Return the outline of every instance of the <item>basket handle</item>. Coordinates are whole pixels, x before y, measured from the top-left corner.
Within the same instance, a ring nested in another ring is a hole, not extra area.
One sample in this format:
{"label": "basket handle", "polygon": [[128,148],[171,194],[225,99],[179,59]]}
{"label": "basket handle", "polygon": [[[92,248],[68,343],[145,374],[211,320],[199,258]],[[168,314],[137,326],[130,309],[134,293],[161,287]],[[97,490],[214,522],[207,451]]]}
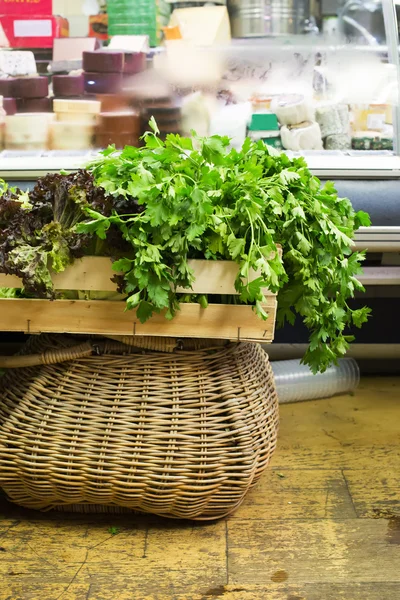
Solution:
{"label": "basket handle", "polygon": [[85,357],[90,355],[95,351],[95,347],[88,342],[86,342],[69,348],[65,348],[54,350],[47,350],[40,354],[25,355],[5,356],[0,356],[0,368],[10,369],[43,365],[47,365],[65,362]]}

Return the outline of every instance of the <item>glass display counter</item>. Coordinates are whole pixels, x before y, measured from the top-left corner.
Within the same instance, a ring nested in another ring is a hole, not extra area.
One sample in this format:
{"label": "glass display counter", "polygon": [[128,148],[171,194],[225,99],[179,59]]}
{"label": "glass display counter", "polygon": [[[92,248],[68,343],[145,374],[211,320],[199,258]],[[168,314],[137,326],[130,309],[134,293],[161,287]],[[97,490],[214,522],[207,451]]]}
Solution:
{"label": "glass display counter", "polygon": [[[183,40],[166,41],[164,46],[140,52],[112,49],[83,50],[80,61],[72,61],[72,72],[60,61],[51,63],[48,75],[32,73],[32,65],[21,75],[8,71],[2,57],[0,67],[0,93],[4,98],[3,149],[0,153],[0,177],[15,180],[31,180],[42,174],[63,169],[69,171],[84,166],[101,149],[114,142],[117,147],[140,144],[140,135],[146,130],[149,117],[155,116],[163,139],[169,132],[189,135],[192,129],[201,135],[219,134],[231,136],[232,144],[239,147],[247,135],[294,156],[304,155],[312,172],[323,178],[396,179],[400,176],[398,14],[397,3],[369,1],[255,2],[251,10],[248,2],[232,0],[228,4],[232,33],[243,37],[208,47],[194,47]],[[19,53],[1,51],[1,56]]]}

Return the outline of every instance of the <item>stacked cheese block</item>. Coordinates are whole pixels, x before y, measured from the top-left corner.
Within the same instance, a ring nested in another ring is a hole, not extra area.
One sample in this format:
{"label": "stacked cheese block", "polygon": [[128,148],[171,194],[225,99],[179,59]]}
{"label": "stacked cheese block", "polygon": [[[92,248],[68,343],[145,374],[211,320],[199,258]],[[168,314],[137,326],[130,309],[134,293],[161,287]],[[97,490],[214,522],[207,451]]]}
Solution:
{"label": "stacked cheese block", "polygon": [[41,112],[39,113],[52,112],[52,99],[48,97],[49,95],[49,85],[47,77],[39,76],[35,77],[17,78],[14,82],[14,94],[16,98],[17,108],[17,112],[26,113]]}
{"label": "stacked cheese block", "polygon": [[0,94],[3,98],[1,104],[6,114],[4,121],[4,145],[6,149],[17,150],[38,150],[45,149],[48,143],[49,127],[50,122],[53,117],[51,112],[52,108],[47,77],[38,77],[34,54],[29,51],[4,51],[0,52]]}
{"label": "stacked cheese block", "polygon": [[132,109],[129,98],[123,94],[125,80],[142,71],[146,68],[146,54],[141,52],[130,52],[100,50],[96,51],[87,51],[83,53],[83,86],[86,97],[95,98],[100,107],[97,116],[94,142],[95,148],[104,148],[113,143],[118,149],[128,145],[138,146],[140,134],[140,118],[138,112]]}
{"label": "stacked cheese block", "polygon": [[84,94],[84,79],[82,74],[78,74],[76,75],[54,75],[52,79],[53,91],[54,97],[57,99],[74,99],[83,98]]}
{"label": "stacked cheese block", "polygon": [[320,127],[325,149],[330,150],[345,150],[350,148],[351,144],[349,110],[347,104],[328,103],[317,106],[316,111],[316,119]]}
{"label": "stacked cheese block", "polygon": [[146,54],[141,52],[127,52],[107,50],[98,50],[96,51],[87,51],[83,52],[84,90],[86,94],[116,94],[121,92],[124,86],[125,79],[142,71],[146,68]]}
{"label": "stacked cheese block", "polygon": [[104,148],[111,144],[113,144],[120,149],[126,146],[139,146],[140,128],[140,117],[138,113],[132,110],[122,110],[118,112],[101,112],[98,117],[96,131],[95,145],[99,148]]}
{"label": "stacked cheese block", "polygon": [[[20,86],[16,85],[17,78],[24,77],[31,77],[36,76],[37,72],[35,59],[33,53],[29,51],[16,51],[0,50],[0,93],[3,97],[3,107],[7,115],[11,115],[17,113],[17,94],[24,93]],[[32,90],[33,86],[28,84],[24,84],[28,86],[28,95]],[[45,90],[43,95],[46,96],[49,90]],[[29,95],[28,98],[35,98],[36,96]],[[38,90],[41,84],[39,83]]]}
{"label": "stacked cheese block", "polygon": [[54,97],[53,106],[55,118],[50,127],[50,148],[56,150],[85,150],[93,147],[102,148],[114,143],[118,148],[128,145],[138,145],[140,133],[140,120],[138,114],[131,109],[128,99],[123,96],[122,91],[124,78],[142,71],[146,65],[146,54],[138,52],[102,51],[88,51],[83,53],[83,74],[54,75],[52,80]]}
{"label": "stacked cheese block", "polygon": [[97,117],[101,109],[101,103],[95,100],[75,99],[55,99],[53,104],[56,118],[50,125],[50,147],[55,150],[81,150],[90,149],[93,145]]}
{"label": "stacked cheese block", "polygon": [[17,104],[16,100],[14,96],[14,78],[0,78],[0,94],[3,98],[3,107],[7,115],[14,115],[17,111]]}
{"label": "stacked cheese block", "polygon": [[248,127],[248,135],[252,140],[256,141],[261,139],[267,144],[279,149],[282,148],[278,120],[276,114],[269,112],[257,112],[252,114],[251,121]]}
{"label": "stacked cheese block", "polygon": [[151,117],[154,117],[160,132],[159,136],[163,141],[169,133],[182,135],[182,119],[181,102],[173,97],[166,97],[162,98],[150,98],[144,99],[141,103],[142,125],[142,131],[149,131],[149,126],[148,124]]}
{"label": "stacked cheese block", "polygon": [[51,123],[54,117],[53,113],[48,112],[44,113],[34,112],[36,113],[25,113],[6,116],[5,121],[5,148],[11,150],[28,151],[37,150],[43,150],[48,147],[50,130]]}
{"label": "stacked cheese block", "polygon": [[301,95],[297,94],[291,94],[274,97],[271,102],[271,109],[276,115],[281,126],[280,132],[283,148],[294,151],[313,150],[320,150],[323,148],[321,131],[319,125],[315,119],[315,111],[311,102]]}
{"label": "stacked cheese block", "polygon": [[0,79],[0,93],[5,99],[3,104],[7,114],[13,115],[17,112],[25,113],[38,112],[51,112],[52,108],[52,101],[49,97],[49,91],[48,78],[39,76],[31,76],[27,77],[4,78]]}

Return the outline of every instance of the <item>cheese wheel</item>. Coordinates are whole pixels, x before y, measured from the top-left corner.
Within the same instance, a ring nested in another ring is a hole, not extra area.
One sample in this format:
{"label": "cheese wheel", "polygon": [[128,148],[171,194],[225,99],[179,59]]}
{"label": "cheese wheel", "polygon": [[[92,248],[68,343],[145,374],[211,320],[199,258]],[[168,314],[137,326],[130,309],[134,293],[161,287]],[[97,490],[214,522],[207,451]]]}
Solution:
{"label": "cheese wheel", "polygon": [[84,87],[85,93],[99,94],[118,93],[122,88],[122,84],[123,80],[122,73],[100,72],[84,72]]}
{"label": "cheese wheel", "polygon": [[282,144],[285,149],[296,151],[307,150],[319,150],[323,149],[321,131],[318,123],[306,122],[291,127],[283,126],[280,131]]}
{"label": "cheese wheel", "polygon": [[15,79],[14,84],[14,96],[21,98],[40,98],[48,96],[49,92],[48,77],[27,77],[25,78],[19,78]]}
{"label": "cheese wheel", "polygon": [[124,111],[126,112],[102,113],[98,116],[98,133],[114,133],[118,134],[123,133],[134,133],[139,136],[140,132],[141,126],[140,120],[140,116],[136,113],[132,111]]}
{"label": "cheese wheel", "polygon": [[315,117],[315,111],[310,101],[299,94],[290,94],[286,95],[283,95],[273,98],[271,102],[271,111],[277,115],[280,125],[294,125],[309,121],[314,121]]}
{"label": "cheese wheel", "polygon": [[51,112],[53,109],[53,100],[47,97],[45,98],[18,98],[16,102],[17,104],[17,111],[20,113],[32,113],[41,112],[39,113]]}
{"label": "cheese wheel", "polygon": [[13,115],[17,112],[17,108],[16,99],[14,98],[3,98],[3,107],[7,115]]}
{"label": "cheese wheel", "polygon": [[77,121],[73,122],[61,122],[57,121],[50,124],[50,148],[57,150],[67,150],[76,149],[74,150],[88,149],[92,147],[94,128],[92,124]]}
{"label": "cheese wheel", "polygon": [[49,130],[49,126],[54,117],[53,113],[26,113],[24,114],[18,114],[5,117],[5,142],[6,148],[16,144],[37,144],[44,148],[47,146]]}
{"label": "cheese wheel", "polygon": [[11,78],[0,78],[0,94],[1,96],[10,98],[15,96],[14,91],[14,82],[15,80]]}
{"label": "cheese wheel", "polygon": [[101,102],[101,112],[108,112],[125,110],[129,110],[130,107],[129,100],[126,96],[119,94],[98,94],[96,97],[97,100]]}
{"label": "cheese wheel", "polygon": [[146,54],[143,52],[126,52],[124,56],[124,66],[123,71],[125,74],[129,74],[133,75],[143,71],[146,69]]}
{"label": "cheese wheel", "polygon": [[139,146],[139,138],[137,135],[130,133],[119,133],[115,134],[109,133],[97,133],[95,139],[95,146],[98,148],[105,148],[110,145],[115,144],[116,148],[121,149],[127,146]]}
{"label": "cheese wheel", "polygon": [[100,113],[101,107],[101,103],[96,100],[87,100],[81,99],[77,100],[61,99],[54,99],[53,104],[53,108],[54,112],[61,113],[85,113],[96,114]]}
{"label": "cheese wheel", "polygon": [[52,79],[53,89],[54,96],[73,97],[78,97],[84,94],[84,80],[83,75],[54,75]]}
{"label": "cheese wheel", "polygon": [[88,72],[105,73],[121,73],[124,69],[124,53],[120,51],[84,51],[82,55],[84,71]]}

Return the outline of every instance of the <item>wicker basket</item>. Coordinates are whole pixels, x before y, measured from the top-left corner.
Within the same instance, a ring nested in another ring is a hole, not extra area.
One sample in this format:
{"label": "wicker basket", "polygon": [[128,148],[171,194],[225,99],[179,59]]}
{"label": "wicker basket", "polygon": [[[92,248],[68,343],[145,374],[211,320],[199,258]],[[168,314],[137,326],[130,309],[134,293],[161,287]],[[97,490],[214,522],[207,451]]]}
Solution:
{"label": "wicker basket", "polygon": [[126,508],[170,517],[208,520],[221,517],[235,510],[267,466],[276,445],[278,422],[278,406],[272,372],[266,355],[259,345],[251,343],[216,344],[207,340],[188,341],[178,349],[167,340],[157,351],[140,348],[140,341],[127,345],[118,341],[82,342],[67,336],[43,335],[31,338],[17,362],[7,366],[36,365],[8,371],[3,377],[0,404],[0,485],[11,501],[26,507],[40,509],[95,505]]}

